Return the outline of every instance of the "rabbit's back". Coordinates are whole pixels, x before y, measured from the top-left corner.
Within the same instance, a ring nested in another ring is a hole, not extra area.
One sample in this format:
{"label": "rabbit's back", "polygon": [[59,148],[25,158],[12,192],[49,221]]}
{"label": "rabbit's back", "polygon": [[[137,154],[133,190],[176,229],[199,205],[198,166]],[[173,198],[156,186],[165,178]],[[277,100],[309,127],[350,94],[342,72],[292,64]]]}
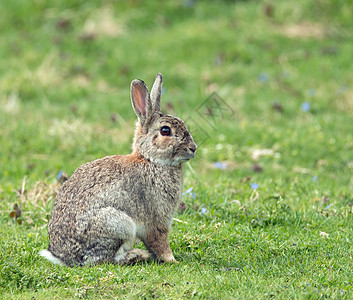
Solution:
{"label": "rabbit's back", "polygon": [[[108,156],[85,164],[79,167],[67,181],[62,186],[57,197],[54,207],[55,210],[70,211],[86,211],[93,207],[98,208],[110,206],[128,212],[132,216],[141,211],[141,215],[146,212],[140,210],[149,209],[156,209],[156,203],[160,211],[159,201],[167,201],[172,205],[174,200],[180,199],[183,175],[181,166],[166,169],[162,166],[158,166],[138,155],[134,154],[128,155],[120,155]],[[138,210],[134,211],[134,205]],[[152,216],[148,214],[143,214],[146,216]]]}

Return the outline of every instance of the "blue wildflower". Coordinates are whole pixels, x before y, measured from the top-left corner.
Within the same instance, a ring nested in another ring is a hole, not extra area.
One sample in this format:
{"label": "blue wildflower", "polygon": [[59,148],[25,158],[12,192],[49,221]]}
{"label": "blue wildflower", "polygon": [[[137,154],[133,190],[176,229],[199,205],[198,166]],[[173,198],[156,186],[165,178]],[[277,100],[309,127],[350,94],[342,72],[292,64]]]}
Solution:
{"label": "blue wildflower", "polygon": [[223,163],[218,161],[214,163],[214,167],[217,169],[221,169],[223,170],[227,168],[227,164],[225,163]]}
{"label": "blue wildflower", "polygon": [[302,107],[302,111],[307,112],[310,110],[310,103],[306,102],[303,103],[301,109]]}
{"label": "blue wildflower", "polygon": [[64,173],[63,171],[60,171],[56,177],[58,181],[59,180],[63,177]]}
{"label": "blue wildflower", "polygon": [[251,186],[252,189],[256,190],[259,186],[257,183],[252,183]]}
{"label": "blue wildflower", "polygon": [[206,214],[207,210],[206,208],[202,208],[201,210],[201,214]]}
{"label": "blue wildflower", "polygon": [[315,175],[312,180],[314,181],[314,182],[318,180],[318,176]]}
{"label": "blue wildflower", "polygon": [[192,192],[193,188],[191,187],[185,191],[186,194],[190,194]]}
{"label": "blue wildflower", "polygon": [[161,92],[161,95],[164,95],[166,93],[166,89],[163,85]]}
{"label": "blue wildflower", "polygon": [[218,162],[218,161],[214,163],[214,167],[217,168],[221,168],[221,162]]}
{"label": "blue wildflower", "polygon": [[191,187],[188,189],[182,194],[184,197],[191,196],[192,199],[195,199],[196,197],[196,193],[194,193],[192,192],[193,188]]}

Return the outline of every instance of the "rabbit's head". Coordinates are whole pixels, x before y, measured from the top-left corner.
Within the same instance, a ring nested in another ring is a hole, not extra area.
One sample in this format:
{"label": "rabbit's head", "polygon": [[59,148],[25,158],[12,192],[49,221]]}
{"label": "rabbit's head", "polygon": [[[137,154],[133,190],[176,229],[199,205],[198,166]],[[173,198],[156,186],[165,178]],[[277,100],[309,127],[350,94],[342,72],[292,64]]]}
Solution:
{"label": "rabbit's head", "polygon": [[150,161],[159,165],[173,166],[177,166],[195,156],[197,147],[185,123],[180,119],[167,114],[163,114],[160,109],[161,94],[162,88],[162,74],[157,75],[150,94],[147,87],[143,81],[139,80],[133,80],[131,84],[131,101],[135,112],[138,117],[138,121],[135,133],[133,148],[133,152],[137,152]]}

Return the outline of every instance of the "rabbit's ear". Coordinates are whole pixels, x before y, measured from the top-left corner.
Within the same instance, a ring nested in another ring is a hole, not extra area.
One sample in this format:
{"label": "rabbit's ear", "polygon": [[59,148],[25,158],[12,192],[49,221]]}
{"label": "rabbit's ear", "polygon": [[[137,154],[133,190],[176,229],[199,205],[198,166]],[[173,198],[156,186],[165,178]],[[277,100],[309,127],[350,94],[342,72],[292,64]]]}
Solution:
{"label": "rabbit's ear", "polygon": [[150,114],[152,110],[152,107],[149,92],[147,87],[143,81],[136,79],[132,81],[131,86],[131,99],[134,110],[140,121],[141,125],[143,125]]}
{"label": "rabbit's ear", "polygon": [[153,110],[158,111],[160,111],[160,107],[162,88],[162,74],[158,73],[156,77],[153,85],[151,91],[151,98],[152,106]]}

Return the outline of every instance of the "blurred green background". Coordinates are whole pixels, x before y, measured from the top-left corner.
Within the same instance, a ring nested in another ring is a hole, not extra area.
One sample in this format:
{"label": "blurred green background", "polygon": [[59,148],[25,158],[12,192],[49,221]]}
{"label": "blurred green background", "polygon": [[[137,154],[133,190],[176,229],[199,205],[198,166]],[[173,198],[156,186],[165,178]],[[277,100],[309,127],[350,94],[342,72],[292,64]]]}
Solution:
{"label": "blurred green background", "polygon": [[[278,164],[286,169],[298,165],[304,168],[315,168],[319,160],[329,161],[324,167],[342,174],[342,165],[352,160],[352,64],[352,1],[162,1],[37,1],[2,1],[0,62],[1,140],[0,174],[2,185],[9,186],[20,183],[25,175],[32,181],[54,176],[62,169],[72,173],[75,168],[85,161],[109,154],[129,152],[135,117],[129,101],[129,84],[133,78],[142,78],[150,87],[157,72],[164,74],[163,110],[198,122],[199,114],[193,112],[215,91],[232,109],[234,118],[221,118],[216,131],[209,133],[204,149],[211,148],[209,152],[199,149],[199,155],[207,161],[232,160],[242,163],[248,160],[247,148],[277,148],[281,155]],[[211,149],[220,140],[233,146],[232,153]],[[311,108],[305,115],[300,106],[307,102]],[[344,175],[347,181],[352,169]]]}

